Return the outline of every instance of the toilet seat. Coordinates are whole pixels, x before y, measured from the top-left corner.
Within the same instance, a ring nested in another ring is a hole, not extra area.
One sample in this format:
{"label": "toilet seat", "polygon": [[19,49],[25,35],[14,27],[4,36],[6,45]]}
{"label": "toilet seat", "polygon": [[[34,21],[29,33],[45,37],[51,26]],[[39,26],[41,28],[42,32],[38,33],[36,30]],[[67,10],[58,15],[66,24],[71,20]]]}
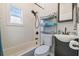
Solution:
{"label": "toilet seat", "polygon": [[35,49],[34,55],[37,56],[45,56],[49,54],[49,49],[50,47],[46,45],[43,45]]}

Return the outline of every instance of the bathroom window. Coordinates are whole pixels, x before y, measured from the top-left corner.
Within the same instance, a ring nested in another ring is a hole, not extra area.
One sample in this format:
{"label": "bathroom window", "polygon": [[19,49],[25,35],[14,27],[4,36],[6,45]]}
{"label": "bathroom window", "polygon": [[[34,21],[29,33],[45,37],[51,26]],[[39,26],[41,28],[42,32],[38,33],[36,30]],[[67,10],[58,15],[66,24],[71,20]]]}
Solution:
{"label": "bathroom window", "polygon": [[11,14],[10,19],[10,23],[13,24],[23,24],[22,14],[22,10],[19,8],[17,8],[13,6],[11,6],[10,13]]}

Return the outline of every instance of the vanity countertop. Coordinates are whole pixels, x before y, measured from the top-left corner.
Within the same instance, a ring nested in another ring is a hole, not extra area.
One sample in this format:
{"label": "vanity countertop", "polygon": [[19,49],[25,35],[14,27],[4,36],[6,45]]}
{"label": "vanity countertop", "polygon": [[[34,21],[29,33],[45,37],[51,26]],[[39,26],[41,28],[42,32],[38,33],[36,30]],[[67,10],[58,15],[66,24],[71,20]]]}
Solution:
{"label": "vanity countertop", "polygon": [[58,34],[53,35],[59,40],[63,42],[69,42],[74,39],[79,38],[79,36],[73,35],[68,35]]}

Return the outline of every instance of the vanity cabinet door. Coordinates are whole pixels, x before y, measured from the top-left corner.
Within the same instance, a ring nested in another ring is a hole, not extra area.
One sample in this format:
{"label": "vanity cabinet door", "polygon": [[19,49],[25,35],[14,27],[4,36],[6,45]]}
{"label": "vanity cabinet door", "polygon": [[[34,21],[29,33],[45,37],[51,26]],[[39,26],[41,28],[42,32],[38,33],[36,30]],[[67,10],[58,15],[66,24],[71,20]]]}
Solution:
{"label": "vanity cabinet door", "polygon": [[69,42],[62,42],[55,38],[55,56],[78,56],[78,51],[76,50],[71,49],[69,46]]}

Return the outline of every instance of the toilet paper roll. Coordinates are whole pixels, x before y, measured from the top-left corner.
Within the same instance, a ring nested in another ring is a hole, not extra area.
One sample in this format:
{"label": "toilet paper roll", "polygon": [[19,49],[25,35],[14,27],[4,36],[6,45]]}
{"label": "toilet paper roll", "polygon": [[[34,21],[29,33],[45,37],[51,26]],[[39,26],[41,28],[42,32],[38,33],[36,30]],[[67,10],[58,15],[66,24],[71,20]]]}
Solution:
{"label": "toilet paper roll", "polygon": [[[79,42],[72,40],[71,42],[70,40],[69,47],[75,50],[79,50]],[[75,46],[74,47],[74,45],[75,45]]]}

